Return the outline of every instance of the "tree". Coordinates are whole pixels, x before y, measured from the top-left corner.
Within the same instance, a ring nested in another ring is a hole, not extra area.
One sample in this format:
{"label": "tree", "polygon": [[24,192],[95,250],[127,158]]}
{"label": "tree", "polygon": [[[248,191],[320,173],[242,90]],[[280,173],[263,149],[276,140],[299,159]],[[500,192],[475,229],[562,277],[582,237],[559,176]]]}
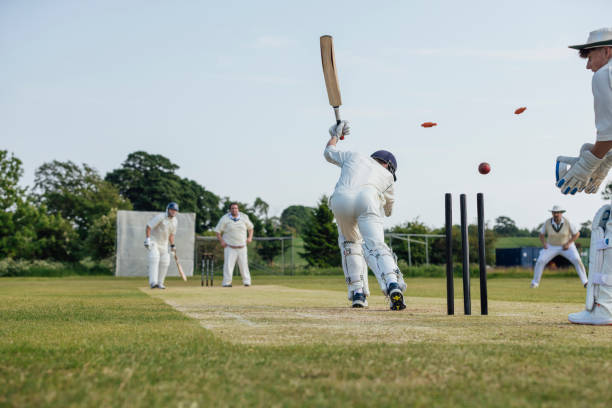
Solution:
{"label": "tree", "polygon": [[76,235],[69,221],[65,220],[58,214],[49,216],[46,206],[35,206],[26,194],[26,189],[18,187],[18,183],[23,171],[21,167],[21,161],[13,155],[9,156],[7,151],[0,150],[0,257],[50,259],[69,261],[76,260],[74,246],[76,239]]}
{"label": "tree", "polygon": [[[432,234],[431,230],[417,218],[412,221],[393,227],[389,232],[401,234]],[[426,263],[425,245],[417,243],[410,243],[410,257],[413,264],[422,264]],[[402,239],[392,239],[392,250],[399,258],[408,260],[408,242]],[[413,239],[424,243],[424,238],[420,237],[415,237],[410,239]],[[431,247],[433,240],[430,238],[428,243]]]}
{"label": "tree", "polygon": [[312,215],[314,210],[312,207],[308,207],[300,205],[292,205],[283,210],[281,214],[280,219],[282,225],[285,229],[293,231],[298,235],[302,234],[308,221]]}
{"label": "tree", "polygon": [[[285,241],[284,243],[279,240],[263,240],[257,242],[257,252],[263,260],[271,264],[277,256],[281,254],[282,250],[290,248],[291,241]],[[286,236],[290,234],[288,231],[284,230],[278,217],[269,217],[264,222],[264,227],[263,236],[268,238]]]}
{"label": "tree", "polygon": [[497,235],[502,236],[516,236],[519,234],[519,230],[515,223],[515,221],[510,218],[506,216],[501,216],[497,218],[496,217],[495,222],[493,229]]}
{"label": "tree", "polygon": [[580,231],[580,237],[589,238],[590,238],[591,234],[591,221],[589,220],[586,221],[580,224],[580,228],[579,233]]}
{"label": "tree", "polygon": [[333,221],[334,217],[332,212],[327,203],[328,198],[324,195],[320,200],[316,208],[306,224],[303,237],[304,243],[304,252],[301,254],[309,265],[318,267],[341,266],[341,257],[338,245],[338,233],[336,224]]}
{"label": "tree", "polygon": [[181,212],[196,212],[196,232],[201,233],[213,227],[224,212],[220,207],[220,197],[209,191],[195,181],[180,177],[174,172],[180,168],[164,156],[150,154],[143,151],[137,151],[128,155],[121,168],[114,170],[106,175],[105,179],[117,187],[122,195],[131,201],[135,210],[142,211],[159,211],[165,209],[169,202],[178,202]]}
{"label": "tree", "polygon": [[[468,225],[468,252],[470,263],[475,263],[479,262],[478,251],[478,225]],[[496,234],[485,224],[485,256],[487,265],[491,265],[495,264],[495,248]],[[431,247],[430,260],[431,263],[442,264],[446,262],[446,240],[443,238],[434,240]],[[458,263],[462,262],[462,257],[461,250],[462,246],[461,241],[461,229],[459,225],[453,225],[452,230],[453,263]],[[435,234],[445,234],[445,229],[441,228],[431,232]]]}
{"label": "tree", "polygon": [[39,204],[45,204],[51,214],[57,214],[74,223],[81,240],[85,241],[93,224],[101,217],[107,215],[113,209],[119,209],[128,210],[132,208],[131,203],[126,199],[119,195],[118,189],[108,182],[103,180],[96,170],[86,164],[79,166],[71,161],[63,162],[54,160],[43,164],[36,170],[34,187],[35,197]]}

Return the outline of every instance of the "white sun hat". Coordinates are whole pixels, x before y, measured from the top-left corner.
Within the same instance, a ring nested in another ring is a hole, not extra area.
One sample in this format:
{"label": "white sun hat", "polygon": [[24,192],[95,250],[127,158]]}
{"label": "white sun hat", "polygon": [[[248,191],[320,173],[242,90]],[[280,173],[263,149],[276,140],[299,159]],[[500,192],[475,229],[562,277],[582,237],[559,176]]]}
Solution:
{"label": "white sun hat", "polygon": [[590,32],[586,44],[574,45],[568,47],[570,48],[579,50],[586,49],[595,48],[605,46],[612,46],[612,27],[603,28]]}
{"label": "white sun hat", "polygon": [[562,208],[562,207],[558,205],[554,205],[552,209],[548,211],[553,212],[559,212],[564,213],[566,210]]}

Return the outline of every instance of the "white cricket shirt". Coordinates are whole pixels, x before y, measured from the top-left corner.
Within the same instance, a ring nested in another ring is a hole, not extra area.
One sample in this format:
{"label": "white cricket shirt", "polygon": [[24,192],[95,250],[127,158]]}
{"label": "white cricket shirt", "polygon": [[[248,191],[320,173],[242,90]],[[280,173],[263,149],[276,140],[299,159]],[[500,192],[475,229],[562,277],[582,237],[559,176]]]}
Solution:
{"label": "white cricket shirt", "polygon": [[147,226],[151,228],[151,240],[160,245],[168,245],[169,239],[170,234],[176,234],[177,226],[177,221],[176,217],[168,217],[165,212],[155,216],[147,223]]}
{"label": "white cricket shirt", "polygon": [[238,220],[233,220],[230,213],[226,213],[219,221],[215,229],[216,232],[222,235],[224,241],[231,246],[246,246],[247,231],[255,228],[246,214],[240,213]]}

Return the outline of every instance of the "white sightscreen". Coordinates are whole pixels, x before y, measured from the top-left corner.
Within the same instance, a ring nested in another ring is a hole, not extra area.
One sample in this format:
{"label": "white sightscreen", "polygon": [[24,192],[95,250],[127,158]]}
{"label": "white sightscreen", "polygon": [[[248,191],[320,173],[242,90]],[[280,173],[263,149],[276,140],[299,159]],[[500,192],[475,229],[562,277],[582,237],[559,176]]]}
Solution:
{"label": "white sightscreen", "polygon": [[[117,235],[115,276],[147,276],[148,254],[147,250],[144,246],[146,224],[149,220],[161,212],[133,211],[118,210],[117,215]],[[175,237],[175,243],[179,260],[186,276],[193,276],[195,232],[195,213],[177,213],[178,228]],[[168,276],[180,276],[172,255],[168,272]]]}

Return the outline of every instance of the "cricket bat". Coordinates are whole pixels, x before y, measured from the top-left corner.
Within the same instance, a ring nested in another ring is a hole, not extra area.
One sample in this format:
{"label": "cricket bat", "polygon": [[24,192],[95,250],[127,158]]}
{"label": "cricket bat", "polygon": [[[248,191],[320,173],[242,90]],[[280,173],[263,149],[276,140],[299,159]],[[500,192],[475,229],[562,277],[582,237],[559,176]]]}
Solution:
{"label": "cricket bat", "polygon": [[173,252],[175,261],[180,275],[184,281],[187,281],[186,275],[185,275],[181,266],[177,255],[176,252]]}
{"label": "cricket bat", "polygon": [[[339,108],[342,104],[340,91],[337,74],[333,43],[333,38],[327,34],[320,37],[321,56],[323,71],[328,97],[330,105],[333,107],[334,113],[338,124],[341,122]],[[339,138],[344,140],[344,135]]]}

